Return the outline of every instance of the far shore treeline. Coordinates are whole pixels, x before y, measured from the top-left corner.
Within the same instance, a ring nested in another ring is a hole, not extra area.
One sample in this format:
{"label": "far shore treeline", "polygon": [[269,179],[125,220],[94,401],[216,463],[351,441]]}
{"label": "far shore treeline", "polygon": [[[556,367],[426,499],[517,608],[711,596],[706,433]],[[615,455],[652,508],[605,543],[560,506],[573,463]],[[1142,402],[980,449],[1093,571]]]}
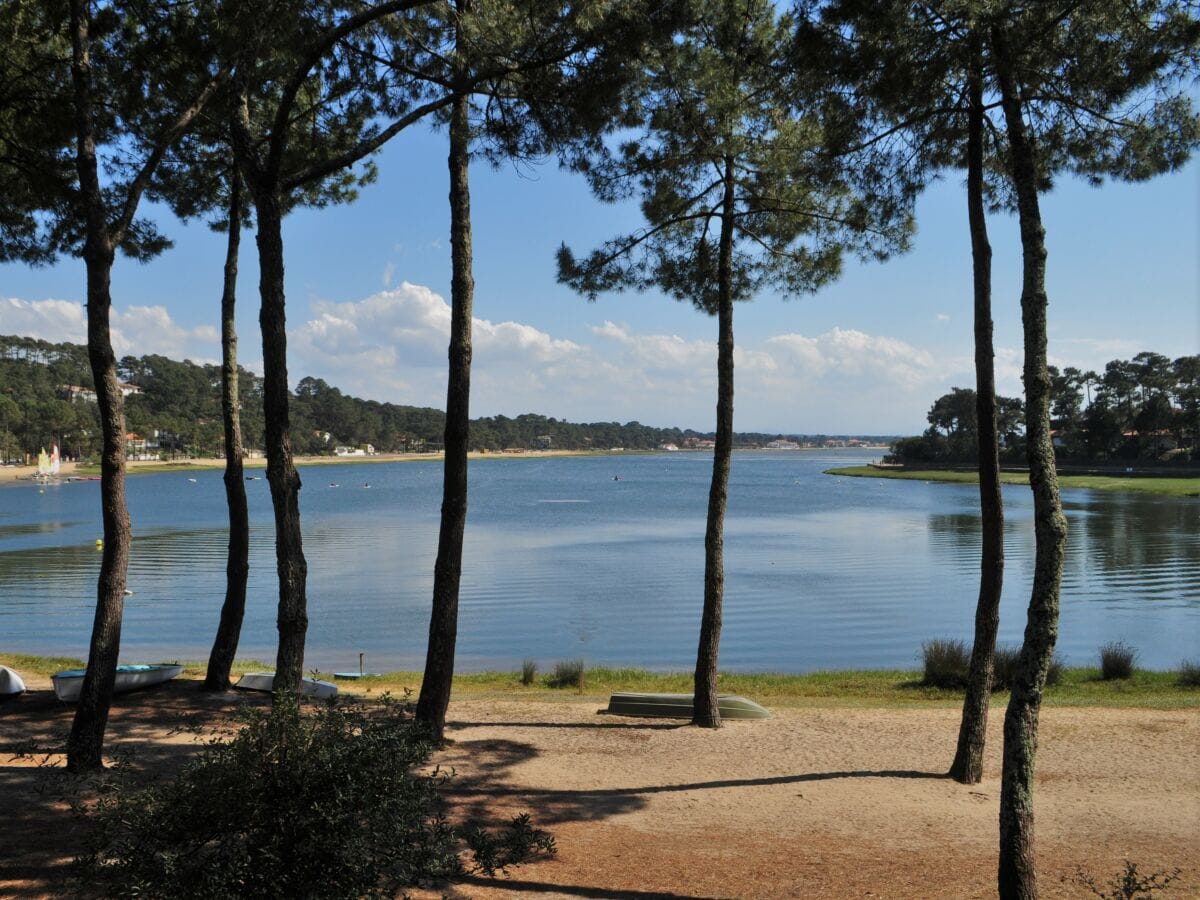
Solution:
{"label": "far shore treeline", "polygon": [[[98,451],[100,431],[86,346],[68,343],[53,343],[29,337],[0,335],[0,462],[20,461],[55,443],[66,458],[92,459]],[[128,432],[154,445],[154,452],[168,459],[174,456],[213,457],[222,456],[221,366],[148,355],[139,357],[126,356],[119,360],[119,373],[128,391],[125,408]],[[291,439],[297,454],[309,455],[333,454],[336,447],[371,447],[382,453],[440,450],[446,419],[442,410],[367,400],[349,396],[318,378],[302,378],[291,396]],[[572,450],[650,450],[670,443],[682,449],[712,438],[712,434],[674,427],[654,427],[635,422],[574,423],[533,413],[509,418],[502,415],[471,419],[469,443],[473,451],[499,451],[509,448]],[[246,448],[263,448],[263,378],[240,368],[241,420]],[[734,443],[740,447],[760,447],[777,438],[787,438],[821,444],[831,435],[737,433]],[[875,436],[871,443],[888,444],[894,436]]]}
{"label": "far shore treeline", "polygon": [[[1056,460],[1065,463],[1121,463],[1133,461],[1185,464],[1200,460],[1200,354],[1173,359],[1145,350],[1129,360],[1111,360],[1101,373],[1049,366],[1053,439]],[[933,402],[927,417],[929,428],[921,435],[895,441],[887,461],[901,464],[938,466],[975,463],[978,457],[979,433],[975,390],[956,387]],[[996,431],[1000,445],[1000,459],[1008,464],[1024,464],[1026,456],[1023,402],[1018,398],[997,397]]]}

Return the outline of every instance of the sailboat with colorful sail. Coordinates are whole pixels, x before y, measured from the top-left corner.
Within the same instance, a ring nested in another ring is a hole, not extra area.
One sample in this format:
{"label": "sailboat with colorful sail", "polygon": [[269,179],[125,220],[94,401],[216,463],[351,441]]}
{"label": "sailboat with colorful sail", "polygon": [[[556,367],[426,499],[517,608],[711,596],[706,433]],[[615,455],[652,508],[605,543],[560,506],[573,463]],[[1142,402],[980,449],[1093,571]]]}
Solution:
{"label": "sailboat with colorful sail", "polygon": [[59,475],[61,462],[60,454],[57,445],[52,445],[52,452],[48,454],[43,446],[39,453],[37,471],[34,477],[35,481],[44,484],[49,483]]}

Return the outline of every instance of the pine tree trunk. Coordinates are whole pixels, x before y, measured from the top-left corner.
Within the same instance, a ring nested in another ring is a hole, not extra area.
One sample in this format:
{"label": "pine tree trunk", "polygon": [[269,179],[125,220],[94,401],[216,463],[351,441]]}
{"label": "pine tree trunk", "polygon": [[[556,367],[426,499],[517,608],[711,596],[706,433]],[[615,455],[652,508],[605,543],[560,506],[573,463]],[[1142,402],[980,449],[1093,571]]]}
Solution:
{"label": "pine tree trunk", "polygon": [[248,513],[243,471],[243,445],[240,423],[236,325],[235,321],[236,291],[241,225],[240,177],[235,167],[230,177],[229,230],[221,307],[222,333],[222,406],[226,464],[224,478],[229,520],[226,593],[203,687],[207,691],[224,691],[230,688],[230,671],[236,655],[244,615],[249,564],[249,536]]}
{"label": "pine tree trunk", "polygon": [[472,355],[471,334],[473,287],[469,181],[469,153],[470,129],[468,97],[459,95],[454,102],[451,114],[449,144],[452,274],[452,309],[444,448],[444,476],[438,551],[435,566],[432,608],[424,676],[415,716],[431,730],[436,740],[442,741],[453,676],[463,544],[467,513],[470,368]]}
{"label": "pine tree trunk", "polygon": [[982,531],[980,581],[975,620],[974,641],[956,753],[948,775],[965,785],[981,782],[988,715],[994,671],[995,648],[1004,571],[1003,506],[1000,479],[991,306],[991,250],[988,237],[983,192],[983,96],[981,52],[977,41],[973,41],[972,67],[968,89],[969,97],[967,194],[973,261],[974,287],[974,315],[979,487]]}
{"label": "pine tree trunk", "polygon": [[298,695],[302,676],[307,623],[306,575],[307,567],[303,551],[299,505],[300,478],[295,468],[289,430],[289,398],[287,378],[283,243],[279,198],[273,185],[254,187],[260,269],[260,323],[263,341],[265,442],[268,461],[267,470],[274,512],[279,596],[277,623],[279,636],[274,689]]}
{"label": "pine tree trunk", "polygon": [[100,185],[94,135],[87,4],[80,0],[71,3],[72,63],[77,137],[76,162],[86,219],[84,257],[87,273],[88,354],[96,389],[102,433],[101,478],[101,500],[104,544],[97,587],[97,598],[86,673],[67,745],[67,767],[74,772],[101,769],[103,747],[119,655],[125,589],[132,530],[125,498],[125,427],[123,401],[110,334],[110,281],[115,249],[108,233],[107,212]]}
{"label": "pine tree trunk", "polygon": [[718,392],[714,457],[707,515],[705,542],[704,602],[694,681],[693,725],[715,728],[722,726],[717,697],[718,652],[721,634],[724,579],[723,548],[723,529],[727,500],[733,437],[734,384],[732,270],[734,191],[733,158],[726,157],[724,172],[724,185],[718,267]]}
{"label": "pine tree trunk", "polygon": [[1025,346],[1024,368],[1027,452],[1035,516],[1035,566],[1027,623],[1004,725],[1004,750],[1001,789],[998,885],[1000,897],[1033,900],[1038,894],[1035,868],[1033,792],[1038,720],[1042,694],[1057,638],[1060,588],[1067,529],[1060,501],[1050,427],[1050,381],[1047,365],[1047,297],[1045,289],[1046,250],[1038,200],[1038,182],[1035,150],[1023,124],[1021,103],[1005,35],[999,26],[992,29],[992,43],[1010,150],[1010,173],[1017,198],[1023,258],[1022,315]]}

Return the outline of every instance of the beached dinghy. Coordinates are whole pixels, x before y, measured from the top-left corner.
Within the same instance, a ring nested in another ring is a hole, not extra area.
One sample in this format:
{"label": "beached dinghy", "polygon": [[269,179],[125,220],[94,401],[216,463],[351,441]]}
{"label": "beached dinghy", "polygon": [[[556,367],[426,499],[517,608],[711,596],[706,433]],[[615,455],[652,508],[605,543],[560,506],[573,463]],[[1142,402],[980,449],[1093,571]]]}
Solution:
{"label": "beached dinghy", "polygon": [[[122,693],[152,686],[174,678],[182,672],[184,666],[176,664],[152,664],[148,665],[117,665],[113,693]],[[86,669],[72,669],[59,672],[51,676],[55,692],[59,699],[68,702],[77,702],[80,696]]]}
{"label": "beached dinghy", "polygon": [[[310,678],[303,678],[301,682],[301,691],[305,696],[322,700],[335,697],[338,692],[337,686],[329,682]],[[270,692],[274,691],[274,673],[245,673],[236,684],[235,688]]]}
{"label": "beached dinghy", "polygon": [[20,695],[26,690],[26,686],[18,673],[9,667],[0,665],[0,700],[6,699]]}
{"label": "beached dinghy", "polygon": [[[613,693],[606,712],[612,714],[645,717],[665,717],[691,719],[693,715],[693,694],[651,693]],[[718,696],[718,709],[723,719],[761,719],[770,718],[770,713],[757,703],[739,696],[723,694]]]}

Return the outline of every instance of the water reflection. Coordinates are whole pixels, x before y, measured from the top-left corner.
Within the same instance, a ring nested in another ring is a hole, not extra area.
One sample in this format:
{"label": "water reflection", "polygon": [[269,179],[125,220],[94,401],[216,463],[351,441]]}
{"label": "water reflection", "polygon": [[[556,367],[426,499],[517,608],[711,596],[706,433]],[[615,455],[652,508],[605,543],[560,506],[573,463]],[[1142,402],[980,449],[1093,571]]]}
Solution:
{"label": "water reflection", "polygon": [[[584,656],[590,661],[688,670],[693,663],[703,585],[703,534],[710,459],[696,454],[652,457],[475,461],[462,586],[459,659],[464,669]],[[979,519],[975,487],[829,477],[820,470],[855,458],[778,453],[735,456],[726,538],[726,611],[721,663],[728,668],[805,670],[823,667],[912,666],[920,643],[933,635],[971,636],[978,583]],[[301,497],[310,580],[309,666],[345,667],[364,651],[378,666],[419,668],[424,650],[437,533],[440,470],[432,464],[339,467],[338,484],[372,483],[371,491],[329,488],[327,472],[306,477]],[[1101,641],[1121,636],[1138,646],[1147,665],[1172,666],[1200,645],[1200,543],[1197,502],[1070,491],[1065,496],[1069,526],[1060,645],[1068,658],[1085,661]],[[123,643],[127,656],[205,658],[224,594],[225,512],[220,472],[199,473],[194,484],[171,474],[129,479],[134,532]],[[0,630],[5,648],[79,655],[86,651],[98,571],[98,493],[85,484],[35,496],[13,492],[0,497]],[[252,526],[251,571],[242,651],[264,659],[274,658],[276,584],[271,511],[266,484],[249,484]],[[1001,611],[1001,641],[1019,642],[1032,574],[1033,528],[1028,489],[1005,488],[1007,568]]]}

